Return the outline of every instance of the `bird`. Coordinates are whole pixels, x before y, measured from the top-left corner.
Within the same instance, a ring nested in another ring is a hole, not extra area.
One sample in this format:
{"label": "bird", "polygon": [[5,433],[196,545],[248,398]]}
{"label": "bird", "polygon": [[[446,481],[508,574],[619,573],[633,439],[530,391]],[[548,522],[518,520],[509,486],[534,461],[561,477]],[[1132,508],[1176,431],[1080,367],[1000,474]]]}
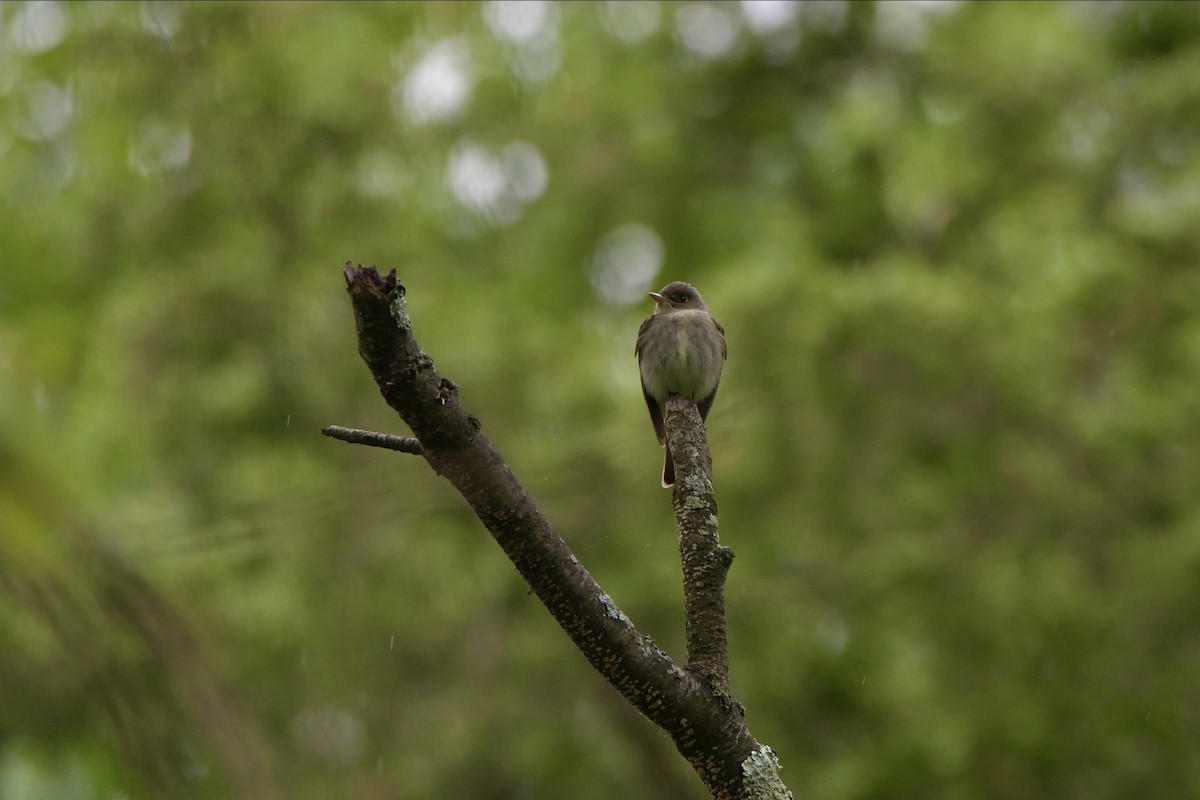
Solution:
{"label": "bird", "polygon": [[635,347],[643,393],[658,441],[666,449],[661,486],[668,488],[674,485],[674,465],[665,430],[663,408],[671,395],[688,397],[696,403],[702,420],[706,419],[715,398],[727,352],[724,328],[709,312],[699,292],[690,283],[675,281],[648,296],[655,302],[655,310],[640,326]]}

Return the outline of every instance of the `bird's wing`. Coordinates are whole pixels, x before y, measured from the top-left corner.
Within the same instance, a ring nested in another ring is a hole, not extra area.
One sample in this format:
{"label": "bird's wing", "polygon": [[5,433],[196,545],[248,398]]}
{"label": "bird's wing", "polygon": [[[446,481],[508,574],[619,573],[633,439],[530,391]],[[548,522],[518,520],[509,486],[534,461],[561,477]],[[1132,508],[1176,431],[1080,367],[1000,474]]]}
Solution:
{"label": "bird's wing", "polygon": [[635,346],[635,353],[640,362],[642,346],[643,336],[655,320],[655,316],[651,315],[644,320],[639,329]]}
{"label": "bird's wing", "polygon": [[[702,419],[706,420],[709,412],[713,404],[719,385],[719,379],[711,394],[706,397],[697,400],[697,407]],[[716,330],[720,336],[721,348],[721,356],[723,361],[727,356],[727,348],[724,328],[719,321],[710,315],[710,318]]]}
{"label": "bird's wing", "polygon": [[660,445],[665,446],[666,442],[665,428],[662,413],[658,403],[645,389],[643,385],[643,392],[653,426]]}
{"label": "bird's wing", "polygon": [[706,420],[710,409],[713,404],[719,386],[719,382],[717,387],[714,387],[713,392],[706,397],[697,401],[697,407],[703,421]]}

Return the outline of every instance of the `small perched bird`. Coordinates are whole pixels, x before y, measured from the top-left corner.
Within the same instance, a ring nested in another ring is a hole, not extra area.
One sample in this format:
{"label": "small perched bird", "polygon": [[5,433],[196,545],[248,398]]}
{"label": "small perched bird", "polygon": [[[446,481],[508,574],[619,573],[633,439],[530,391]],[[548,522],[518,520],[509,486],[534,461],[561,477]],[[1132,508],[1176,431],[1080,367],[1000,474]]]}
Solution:
{"label": "small perched bird", "polygon": [[643,322],[639,330],[635,350],[639,363],[642,389],[656,434],[666,453],[661,485],[666,488],[674,485],[674,466],[665,431],[663,410],[669,395],[685,396],[695,401],[702,419],[706,419],[715,397],[726,355],[724,328],[710,314],[698,291],[686,282],[672,282],[659,292],[648,293],[656,305],[654,312]]}

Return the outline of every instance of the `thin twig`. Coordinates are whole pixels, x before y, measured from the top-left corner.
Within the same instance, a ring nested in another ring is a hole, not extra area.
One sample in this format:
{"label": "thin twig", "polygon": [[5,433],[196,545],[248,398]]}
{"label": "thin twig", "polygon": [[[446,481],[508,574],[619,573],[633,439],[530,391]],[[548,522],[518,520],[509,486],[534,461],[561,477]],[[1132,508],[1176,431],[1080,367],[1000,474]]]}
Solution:
{"label": "thin twig", "polygon": [[415,455],[423,455],[424,451],[420,441],[416,438],[399,436],[333,425],[320,429],[323,435],[352,444],[359,444],[393,450]]}

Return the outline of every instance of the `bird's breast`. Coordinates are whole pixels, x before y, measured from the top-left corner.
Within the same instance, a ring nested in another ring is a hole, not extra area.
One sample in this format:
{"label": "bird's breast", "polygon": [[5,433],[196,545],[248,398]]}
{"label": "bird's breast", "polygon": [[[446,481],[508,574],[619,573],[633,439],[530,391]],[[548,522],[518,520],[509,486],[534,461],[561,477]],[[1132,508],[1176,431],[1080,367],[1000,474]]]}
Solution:
{"label": "bird's breast", "polygon": [[678,311],[664,317],[656,323],[663,327],[648,342],[642,353],[641,371],[643,384],[649,393],[662,403],[670,393],[702,400],[716,390],[724,358],[720,336],[709,314],[702,311]]}

